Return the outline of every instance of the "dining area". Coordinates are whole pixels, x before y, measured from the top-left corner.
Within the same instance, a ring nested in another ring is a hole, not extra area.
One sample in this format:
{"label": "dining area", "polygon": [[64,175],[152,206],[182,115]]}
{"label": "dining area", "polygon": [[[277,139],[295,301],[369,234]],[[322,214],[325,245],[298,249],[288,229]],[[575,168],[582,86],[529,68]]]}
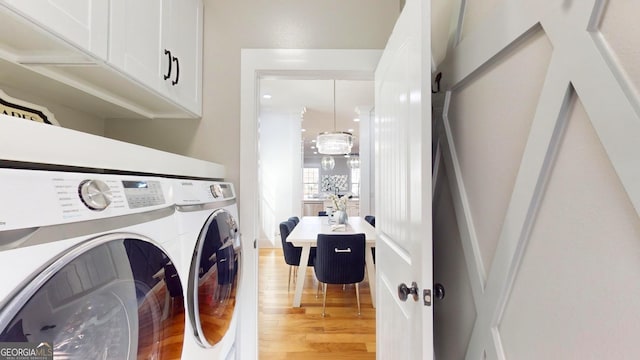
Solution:
{"label": "dining area", "polygon": [[[364,217],[349,217],[346,224],[335,224],[329,216],[293,216],[280,223],[280,238],[283,248],[264,248],[259,250],[259,323],[260,359],[307,358],[311,359],[330,354],[332,358],[375,359],[375,265],[372,251],[375,247],[375,217],[369,216],[366,222]],[[331,270],[329,274],[323,274],[327,270]]]}
{"label": "dining area", "polygon": [[[295,292],[291,307],[300,307],[307,269],[312,264],[315,275],[325,288],[328,283],[337,284],[355,284],[357,289],[358,284],[364,280],[366,275],[370,289],[372,305],[375,309],[375,266],[372,251],[375,247],[375,228],[361,217],[349,217],[347,223],[339,224],[330,216],[304,216],[283,240],[283,248],[292,247],[300,249],[300,255],[295,282]],[[327,282],[321,280],[326,278]]]}

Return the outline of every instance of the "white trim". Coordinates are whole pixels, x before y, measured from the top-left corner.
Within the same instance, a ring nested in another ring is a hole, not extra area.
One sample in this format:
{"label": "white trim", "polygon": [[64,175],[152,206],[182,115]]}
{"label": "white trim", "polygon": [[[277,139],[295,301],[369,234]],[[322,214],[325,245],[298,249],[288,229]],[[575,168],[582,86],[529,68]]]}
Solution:
{"label": "white trim", "polygon": [[434,158],[433,162],[432,179],[432,201],[435,197],[435,192],[438,185],[438,178],[441,166],[442,157],[442,153],[441,146],[439,141],[437,141],[436,149]]}
{"label": "white trim", "polygon": [[238,359],[254,360],[258,357],[258,328],[257,249],[253,248],[254,240],[257,244],[258,233],[258,128],[257,113],[258,107],[257,96],[259,88],[259,79],[269,77],[306,78],[373,79],[373,75],[382,51],[362,49],[333,50],[299,49],[241,49],[241,110],[240,133],[240,202],[239,207],[245,254],[246,259],[242,282],[243,289],[252,292],[243,297],[238,307],[242,309],[239,328],[242,333],[242,345],[238,347]]}
{"label": "white trim", "polygon": [[454,206],[463,248],[465,259],[468,266],[468,274],[470,281],[476,307],[476,312],[480,311],[478,305],[483,294],[485,285],[486,274],[478,242],[470,207],[463,180],[454,141],[452,137],[448,116],[448,111],[450,104],[451,92],[447,92],[442,120],[442,133],[441,142],[443,146],[443,158],[446,166],[451,173],[448,177],[452,196],[454,204],[460,206]]}

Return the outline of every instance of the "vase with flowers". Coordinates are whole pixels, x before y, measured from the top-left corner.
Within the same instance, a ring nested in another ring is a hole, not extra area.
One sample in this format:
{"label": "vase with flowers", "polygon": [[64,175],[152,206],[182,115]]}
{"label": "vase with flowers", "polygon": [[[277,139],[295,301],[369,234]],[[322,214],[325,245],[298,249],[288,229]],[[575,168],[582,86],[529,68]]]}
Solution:
{"label": "vase with flowers", "polygon": [[330,194],[328,198],[332,201],[333,207],[335,210],[332,215],[335,222],[339,224],[346,224],[348,220],[347,212],[346,210],[347,206],[348,196],[344,195],[340,197],[340,196],[334,194]]}

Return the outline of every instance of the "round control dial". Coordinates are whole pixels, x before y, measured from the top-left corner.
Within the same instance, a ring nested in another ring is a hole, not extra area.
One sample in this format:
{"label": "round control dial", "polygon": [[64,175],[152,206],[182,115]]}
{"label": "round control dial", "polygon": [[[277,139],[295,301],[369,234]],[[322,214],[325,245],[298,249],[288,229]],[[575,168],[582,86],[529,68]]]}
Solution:
{"label": "round control dial", "polygon": [[98,180],[85,180],[80,183],[78,191],[81,200],[89,209],[99,211],[106,209],[110,205],[112,198],[112,194],[108,185],[102,181]]}

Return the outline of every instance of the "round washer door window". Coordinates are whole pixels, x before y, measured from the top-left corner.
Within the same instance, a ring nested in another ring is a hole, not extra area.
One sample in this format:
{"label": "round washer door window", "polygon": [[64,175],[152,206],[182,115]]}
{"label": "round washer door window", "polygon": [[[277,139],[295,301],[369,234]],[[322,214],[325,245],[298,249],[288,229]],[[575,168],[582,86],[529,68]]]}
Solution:
{"label": "round washer door window", "polygon": [[196,337],[201,346],[207,347],[215,345],[223,338],[230,326],[236,302],[236,295],[240,257],[240,244],[237,223],[231,214],[223,209],[215,211],[208,219],[197,241],[192,259],[188,293],[190,304],[189,313]]}
{"label": "round washer door window", "polygon": [[184,328],[184,307],[182,287],[175,268],[165,253],[146,239],[125,237],[113,234],[90,240],[77,246],[55,260],[43,272],[36,274],[26,287],[17,293],[11,302],[0,311],[0,342],[33,342],[47,352],[51,351],[54,359],[170,359],[179,358],[182,351]]}

